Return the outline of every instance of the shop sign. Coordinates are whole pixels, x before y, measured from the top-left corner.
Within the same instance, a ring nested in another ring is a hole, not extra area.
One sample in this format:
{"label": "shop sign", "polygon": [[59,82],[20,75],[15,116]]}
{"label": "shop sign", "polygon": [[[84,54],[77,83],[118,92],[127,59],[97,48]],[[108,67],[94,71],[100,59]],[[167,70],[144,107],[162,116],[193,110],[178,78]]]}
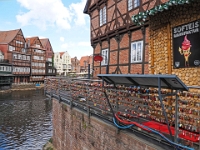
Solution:
{"label": "shop sign", "polygon": [[196,20],[198,21],[195,21],[185,24],[172,28],[173,49],[173,57],[174,67],[177,68],[196,67],[200,66],[200,20]]}

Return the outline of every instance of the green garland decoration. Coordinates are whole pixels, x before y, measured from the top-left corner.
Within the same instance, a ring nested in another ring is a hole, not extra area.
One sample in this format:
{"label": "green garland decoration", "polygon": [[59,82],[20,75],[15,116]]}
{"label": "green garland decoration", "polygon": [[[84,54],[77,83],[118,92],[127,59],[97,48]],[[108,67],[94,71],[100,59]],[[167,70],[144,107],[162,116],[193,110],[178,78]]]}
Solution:
{"label": "green garland decoration", "polygon": [[136,15],[133,15],[132,17],[132,21],[137,25],[139,25],[137,26],[143,25],[146,20],[148,16],[154,15],[159,12],[161,12],[165,10],[168,10],[170,6],[176,5],[189,4],[194,1],[197,1],[195,0],[169,0],[169,1],[163,4],[156,6],[153,8],[144,12],[140,12]]}

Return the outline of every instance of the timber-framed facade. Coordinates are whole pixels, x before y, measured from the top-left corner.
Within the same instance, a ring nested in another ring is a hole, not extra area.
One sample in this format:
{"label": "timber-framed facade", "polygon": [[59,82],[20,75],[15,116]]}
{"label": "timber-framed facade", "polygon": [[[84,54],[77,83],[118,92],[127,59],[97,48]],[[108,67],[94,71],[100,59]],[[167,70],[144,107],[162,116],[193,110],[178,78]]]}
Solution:
{"label": "timber-framed facade", "polygon": [[28,45],[28,54],[32,55],[31,62],[31,72],[30,81],[33,82],[43,82],[45,77],[46,63],[46,49],[44,49],[42,44],[39,38],[40,37],[29,37],[31,38],[26,38],[26,41]]}
{"label": "timber-framed facade", "polygon": [[149,74],[149,52],[148,48],[149,44],[149,24],[148,19],[142,26],[138,26],[132,22],[132,16],[138,14],[138,13],[152,8],[157,5],[165,2],[167,0],[147,0],[149,1],[141,0],[92,0],[88,0],[85,7],[84,12],[90,16],[91,24],[91,43],[93,50],[94,55],[102,55],[102,56],[106,62],[94,62],[93,65],[94,72],[93,73],[94,77],[98,74],[106,73],[121,74]]}
{"label": "timber-framed facade", "polygon": [[29,82],[30,80],[30,69],[31,59],[31,55],[27,53],[26,46],[26,42],[21,29],[16,29],[18,30],[2,31],[0,33],[0,48],[1,50],[4,54],[4,58],[8,60],[12,65],[12,73],[14,76],[14,83],[25,82]]}

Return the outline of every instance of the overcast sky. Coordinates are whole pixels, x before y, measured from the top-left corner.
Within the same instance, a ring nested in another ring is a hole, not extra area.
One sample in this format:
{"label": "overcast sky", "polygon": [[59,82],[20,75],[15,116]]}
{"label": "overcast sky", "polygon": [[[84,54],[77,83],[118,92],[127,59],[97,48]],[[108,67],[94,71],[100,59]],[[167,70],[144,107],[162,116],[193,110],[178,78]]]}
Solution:
{"label": "overcast sky", "polygon": [[71,57],[77,56],[79,58],[82,56],[92,54],[92,48],[90,42],[90,27],[89,16],[82,13],[86,3],[86,0],[0,0],[0,31],[12,30],[21,28],[25,37],[35,36],[39,36],[41,38],[49,38],[53,48],[54,52],[61,52],[68,51]]}

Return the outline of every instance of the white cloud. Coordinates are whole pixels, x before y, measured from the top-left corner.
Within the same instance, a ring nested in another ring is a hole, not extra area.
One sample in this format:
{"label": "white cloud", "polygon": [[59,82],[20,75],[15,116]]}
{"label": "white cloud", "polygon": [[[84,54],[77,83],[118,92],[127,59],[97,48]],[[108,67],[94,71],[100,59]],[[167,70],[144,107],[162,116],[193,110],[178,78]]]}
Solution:
{"label": "white cloud", "polygon": [[64,40],[64,37],[60,37],[60,41],[64,42],[65,38]]}
{"label": "white cloud", "polygon": [[61,45],[61,48],[64,49],[69,49],[76,46],[77,45],[73,42],[67,42],[69,43],[65,43]]}
{"label": "white cloud", "polygon": [[59,28],[60,29],[70,29],[72,25],[73,21],[76,25],[85,25],[85,20],[87,16],[88,15],[83,14],[83,10],[86,3],[86,0],[82,0],[81,2],[77,3],[73,3],[67,7],[65,7],[61,0],[17,0],[23,8],[27,9],[27,12],[21,12],[17,15],[16,16],[17,20],[22,26],[31,25],[35,25],[44,30],[49,26],[55,26]]}
{"label": "white cloud", "polygon": [[85,20],[87,16],[87,14],[86,16],[83,12],[86,2],[86,0],[82,0],[81,2],[77,3],[73,3],[70,5],[70,9],[73,13],[74,11],[73,16],[75,16],[75,18],[73,18],[74,21],[76,25],[84,25],[86,24]]}
{"label": "white cloud", "polygon": [[39,28],[46,29],[47,26],[56,26],[63,29],[70,29],[70,23],[72,15],[70,13],[69,9],[64,6],[61,0],[36,0],[32,1],[28,0],[17,0],[21,5],[23,7],[27,9],[28,11],[29,12],[18,14],[16,17],[18,22],[22,24],[22,26],[24,26],[32,24],[38,26]]}
{"label": "white cloud", "polygon": [[39,35],[39,39],[46,39],[48,37],[40,36]]}
{"label": "white cloud", "polygon": [[81,46],[91,46],[90,42],[79,42],[78,45]]}

